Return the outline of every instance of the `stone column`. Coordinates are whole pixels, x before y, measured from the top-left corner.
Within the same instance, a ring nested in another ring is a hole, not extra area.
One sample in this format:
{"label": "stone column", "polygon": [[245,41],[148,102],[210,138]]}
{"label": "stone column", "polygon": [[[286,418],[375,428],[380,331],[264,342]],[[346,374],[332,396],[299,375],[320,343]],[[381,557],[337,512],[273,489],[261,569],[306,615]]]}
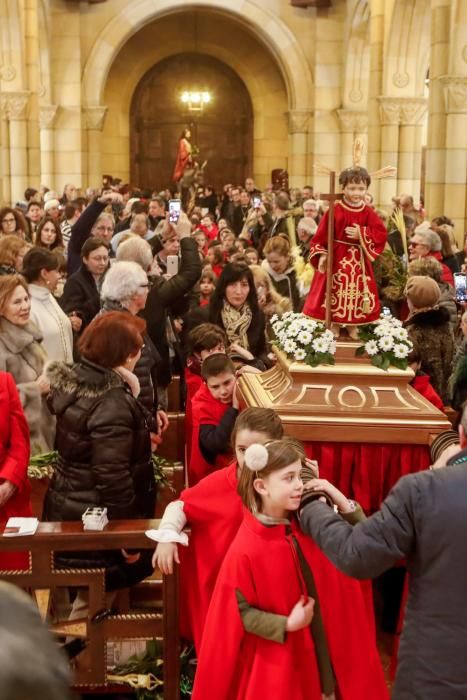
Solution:
{"label": "stone column", "polygon": [[308,178],[312,181],[311,173],[309,173],[307,167],[308,137],[313,113],[308,110],[294,110],[288,112],[289,147],[288,162],[289,185],[293,187],[301,187],[308,183]]}
{"label": "stone column", "polygon": [[55,149],[54,136],[54,128],[58,111],[58,106],[53,104],[40,105],[39,119],[40,121],[40,158],[41,182],[50,188],[54,187],[56,178],[54,153]]}
{"label": "stone column", "polygon": [[[466,184],[467,162],[467,76],[453,76],[447,75],[440,78],[444,89],[445,105],[446,110],[445,173],[444,207],[438,211],[434,210],[430,201],[430,215],[438,215],[445,214],[454,220],[457,239],[460,246],[462,245],[467,215],[467,189]],[[467,58],[467,48],[465,52]]]}
{"label": "stone column", "polygon": [[[368,167],[371,172],[380,168],[382,133],[381,135],[380,107],[378,99],[383,93],[384,40],[384,22],[385,0],[370,0],[370,69],[368,115]],[[382,199],[379,195],[379,182],[372,183],[372,193],[378,205]]]}
{"label": "stone column", "polygon": [[355,141],[358,140],[363,144],[362,165],[367,162],[367,140],[368,118],[367,112],[359,110],[339,109],[337,112],[339,118],[341,130],[341,157],[340,168],[343,169],[353,164],[353,150]]}
{"label": "stone column", "polygon": [[[24,191],[28,185],[27,117],[30,93],[26,91],[0,93],[0,108],[3,118],[8,123],[5,136],[9,137],[3,141],[8,143],[8,155],[4,154],[7,168],[9,185],[9,200],[13,203],[24,198]],[[4,191],[5,199],[8,188],[8,184]]]}
{"label": "stone column", "polygon": [[90,106],[88,107],[83,107],[84,125],[87,136],[87,166],[85,171],[87,175],[86,187],[100,187],[102,180],[102,133],[108,108],[105,106]]}
{"label": "stone column", "polygon": [[397,170],[397,187],[398,193],[407,193],[413,195],[416,204],[420,194],[422,133],[423,121],[427,108],[427,98],[401,98],[400,107],[399,150]]}
{"label": "stone column", "polygon": [[[400,98],[384,97],[380,97],[378,100],[380,108],[381,136],[381,149],[380,160],[376,169],[386,166],[392,166],[397,167],[398,163],[399,143]],[[379,181],[379,198],[376,203],[383,207],[390,209],[392,197],[396,195],[397,189],[397,180],[395,179],[383,179]]]}
{"label": "stone column", "polygon": [[449,73],[450,16],[452,0],[431,0],[431,43],[429,64],[430,68],[429,109],[428,134],[426,156],[425,207],[431,216],[436,216],[444,213],[445,169],[446,121],[444,94],[444,88],[441,78]]}

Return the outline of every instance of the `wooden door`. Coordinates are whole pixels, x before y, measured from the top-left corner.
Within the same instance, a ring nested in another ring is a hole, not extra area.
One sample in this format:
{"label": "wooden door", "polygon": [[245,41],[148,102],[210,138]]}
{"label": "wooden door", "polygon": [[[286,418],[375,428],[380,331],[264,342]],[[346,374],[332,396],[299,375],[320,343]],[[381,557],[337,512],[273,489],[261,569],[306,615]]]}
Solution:
{"label": "wooden door", "polygon": [[[131,182],[145,189],[160,189],[171,184],[179,136],[187,125],[192,131],[192,143],[199,148],[199,161],[208,160],[205,180],[214,186],[218,192],[225,183],[242,183],[252,172],[252,145],[253,123],[251,101],[247,89],[237,74],[222,62],[207,56],[195,54],[180,54],[169,58],[156,65],[142,78],[133,96],[130,119],[131,135]],[[180,99],[181,92],[188,89],[208,90],[212,96],[212,102],[200,113],[189,112]]]}

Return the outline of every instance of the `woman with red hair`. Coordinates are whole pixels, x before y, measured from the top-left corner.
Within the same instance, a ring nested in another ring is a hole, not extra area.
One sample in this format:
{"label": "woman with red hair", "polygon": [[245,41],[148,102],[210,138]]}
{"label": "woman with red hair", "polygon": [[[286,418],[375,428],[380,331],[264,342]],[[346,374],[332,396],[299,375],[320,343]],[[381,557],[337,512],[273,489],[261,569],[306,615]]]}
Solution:
{"label": "woman with red hair", "polygon": [[[44,521],[77,521],[89,506],[107,508],[108,520],[115,520],[154,517],[156,491],[151,456],[150,423],[151,417],[137,399],[140,388],[134,369],[141,355],[146,324],[138,317],[115,311],[95,318],[83,332],[78,345],[81,361],[71,367],[61,362],[51,363],[47,369],[51,390],[49,404],[57,419],[56,446],[59,458],[44,504]],[[129,555],[124,551],[95,552],[67,553],[57,558],[60,565],[68,567],[106,568],[106,590],[130,586],[146,577],[152,570],[149,555]]]}

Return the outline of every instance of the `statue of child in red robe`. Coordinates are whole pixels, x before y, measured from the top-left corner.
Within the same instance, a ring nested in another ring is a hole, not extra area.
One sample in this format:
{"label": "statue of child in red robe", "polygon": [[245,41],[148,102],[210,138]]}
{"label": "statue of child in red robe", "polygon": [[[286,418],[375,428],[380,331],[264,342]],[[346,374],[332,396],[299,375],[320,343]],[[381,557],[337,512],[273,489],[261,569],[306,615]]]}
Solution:
{"label": "statue of child in red robe", "polygon": [[[375,321],[380,316],[380,307],[377,288],[371,263],[383,252],[387,237],[387,231],[382,221],[371,207],[365,203],[365,195],[371,182],[371,177],[367,170],[361,167],[350,167],[340,173],[339,180],[343,193],[343,199],[336,202],[334,213],[334,242],[331,299],[332,330],[337,337],[341,326],[347,326],[350,337],[357,338],[358,326]],[[310,262],[317,270],[302,312],[317,320],[325,320],[328,217],[326,212],[310,245]]]}

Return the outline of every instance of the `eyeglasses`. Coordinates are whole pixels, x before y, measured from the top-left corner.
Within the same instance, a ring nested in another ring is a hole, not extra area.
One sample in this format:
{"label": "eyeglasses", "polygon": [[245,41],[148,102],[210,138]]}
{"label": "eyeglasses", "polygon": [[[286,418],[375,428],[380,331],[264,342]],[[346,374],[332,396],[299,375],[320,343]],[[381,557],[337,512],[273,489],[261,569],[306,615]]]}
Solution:
{"label": "eyeglasses", "polygon": [[428,245],[421,242],[411,241],[409,241],[409,247],[415,247],[419,246],[428,247]]}
{"label": "eyeglasses", "polygon": [[142,288],[148,288],[149,286],[149,284],[147,283],[145,284],[140,284],[139,287]]}
{"label": "eyeglasses", "polygon": [[11,218],[4,218],[2,221],[2,223],[16,223],[16,219],[13,217],[9,217]]}

